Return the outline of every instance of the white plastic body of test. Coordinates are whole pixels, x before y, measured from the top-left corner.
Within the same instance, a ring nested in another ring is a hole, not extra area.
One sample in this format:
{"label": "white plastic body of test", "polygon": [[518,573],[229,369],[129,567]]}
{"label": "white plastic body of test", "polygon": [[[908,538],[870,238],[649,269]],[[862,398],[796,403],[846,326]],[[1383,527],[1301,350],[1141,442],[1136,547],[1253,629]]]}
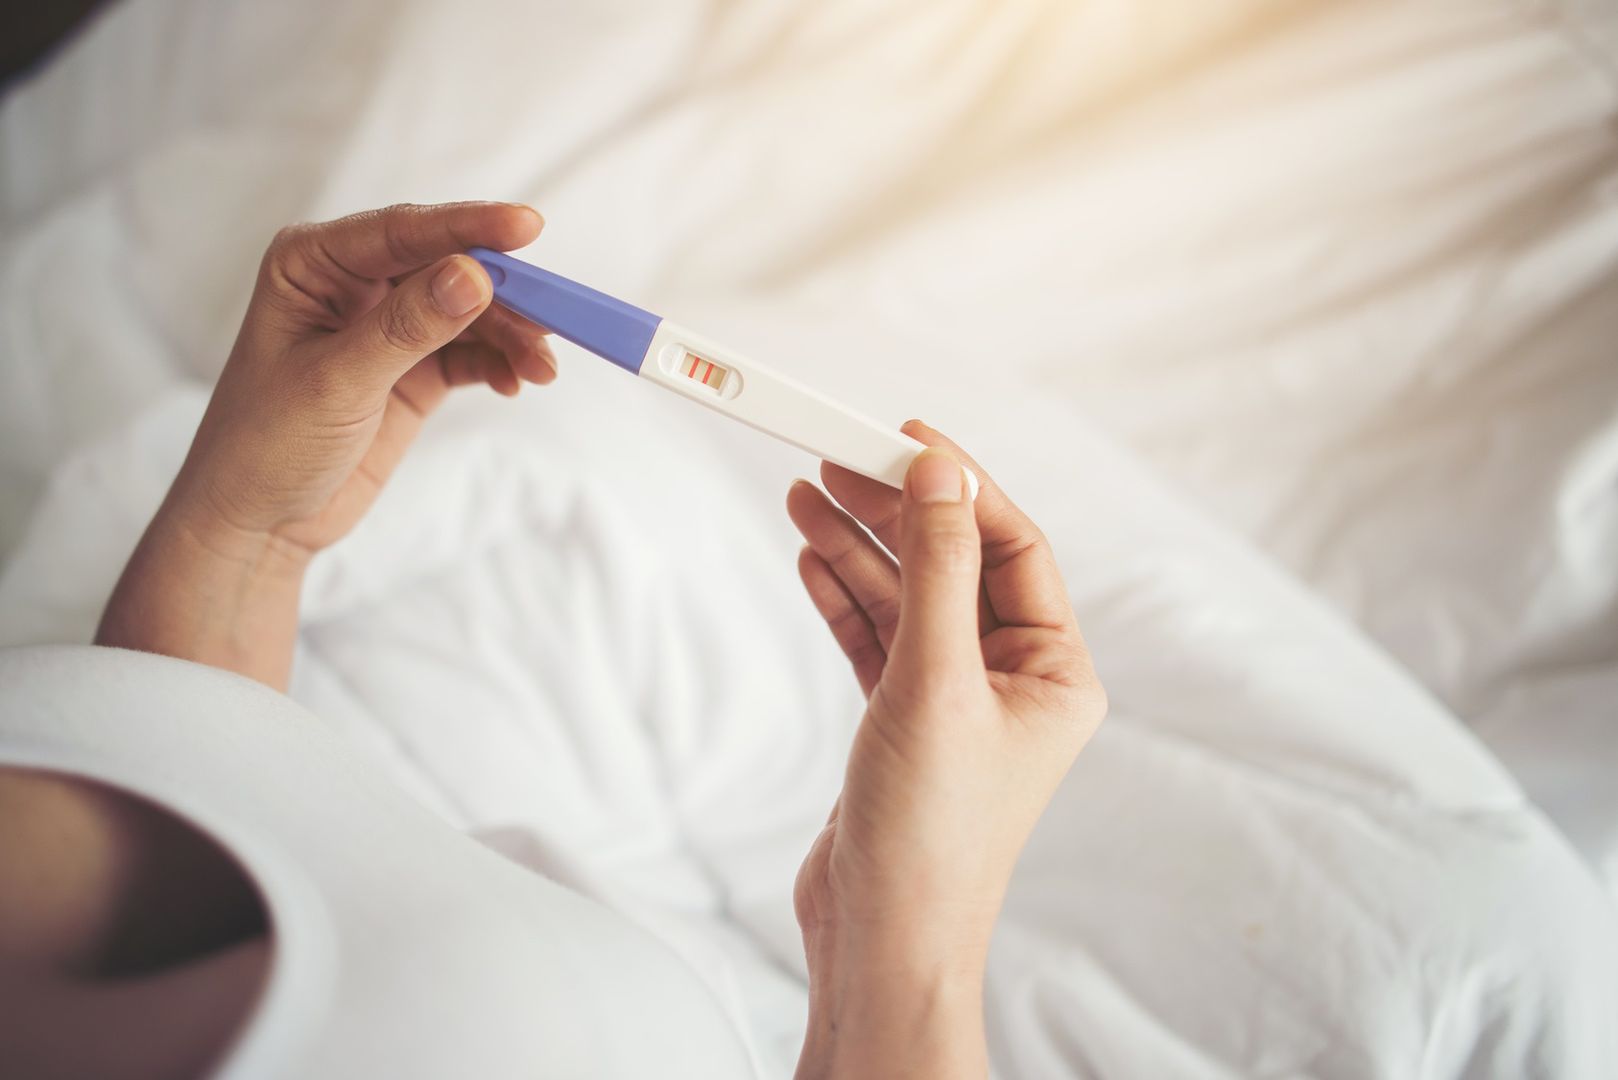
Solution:
{"label": "white plastic body of test", "polygon": [[[902,488],[907,468],[925,445],[907,435],[864,416],[829,397],[666,318],[656,330],[638,374],[671,391],[826,460],[896,488]],[[692,355],[726,370],[718,390],[683,373]],[[964,469],[971,497],[975,500],[979,485],[970,469]]]}

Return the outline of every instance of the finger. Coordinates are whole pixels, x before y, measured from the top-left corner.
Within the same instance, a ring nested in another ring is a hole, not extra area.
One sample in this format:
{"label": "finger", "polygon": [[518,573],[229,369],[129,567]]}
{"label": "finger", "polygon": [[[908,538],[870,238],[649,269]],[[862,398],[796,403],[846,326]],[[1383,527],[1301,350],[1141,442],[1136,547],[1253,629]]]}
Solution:
{"label": "finger", "polygon": [[[518,358],[512,361],[513,370],[524,380],[539,385],[547,385],[555,381],[559,373],[559,365],[552,349],[548,342],[541,340],[538,346],[532,351],[519,354]],[[508,353],[508,360],[512,359]]]}
{"label": "finger", "polygon": [[466,340],[457,339],[419,362],[394,385],[392,393],[413,411],[423,418],[435,409],[452,388],[466,385],[486,384],[507,395],[513,392],[516,382],[502,353],[486,345]]}
{"label": "finger", "polygon": [[489,373],[497,368],[506,372],[506,378],[512,387],[516,385],[503,356],[497,351],[481,344],[451,343],[418,363],[396,382],[388,398],[378,430],[360,464],[358,471],[380,489],[419,433],[425,420],[442,402],[452,387],[473,383],[493,383]]}
{"label": "finger", "polygon": [[[841,506],[875,536],[888,551],[897,554],[899,539],[900,492],[880,482],[829,462],[822,462],[821,475],[827,491]],[[980,589],[979,606],[979,634],[986,634],[998,627],[999,623],[985,590]]]}
{"label": "finger", "polygon": [[497,350],[478,342],[456,341],[443,347],[435,354],[442,384],[447,388],[487,382],[491,365],[504,363],[504,357]]}
{"label": "finger", "polygon": [[543,385],[554,381],[558,370],[554,354],[543,329],[494,302],[469,328],[468,335],[503,352],[515,373],[526,381]]}
{"label": "finger", "polygon": [[493,294],[487,274],[476,261],[465,255],[454,255],[398,284],[379,304],[350,326],[322,341],[316,363],[322,364],[322,391],[336,398],[381,397],[406,372],[427,355],[452,342],[488,305]]}
{"label": "finger", "polygon": [[515,396],[520,388],[520,381],[512,369],[506,356],[498,350],[482,343],[457,341],[442,347],[437,354],[442,380],[446,388],[477,384],[485,384],[505,396]]}
{"label": "finger", "polygon": [[822,462],[820,472],[826,491],[851,515],[869,530],[890,552],[897,553],[900,492],[885,484],[830,462]]}
{"label": "finger", "polygon": [[827,563],[810,548],[806,547],[800,552],[798,564],[799,573],[810,598],[850,663],[863,693],[869,697],[880,679],[886,662],[886,654],[871,624],[859,606]]}
{"label": "finger", "polygon": [[427,416],[441,403],[449,388],[443,379],[437,362],[431,357],[424,360],[399,380],[389,395],[376,433],[355,471],[380,490],[419,433]]}
{"label": "finger", "polygon": [[[444,350],[423,359],[395,383],[391,393],[400,399],[406,410],[423,420],[439,406],[453,385],[447,378]],[[454,349],[452,344],[444,349]]]}
{"label": "finger", "polygon": [[929,448],[918,455],[909,467],[900,503],[899,554],[901,573],[901,606],[898,627],[890,654],[892,671],[911,689],[932,689],[941,676],[954,681],[967,672],[984,670],[978,631],[978,602],[981,559],[980,537],[961,462],[948,450]]}
{"label": "finger", "polygon": [[503,252],[525,246],[538,237],[544,221],[535,209],[524,205],[490,202],[462,202],[424,206],[404,204],[362,212],[326,223],[295,227],[292,237],[305,241],[347,274],[364,279],[382,279],[413,271],[445,256],[479,245]]}
{"label": "finger", "polygon": [[835,507],[821,491],[806,481],[798,481],[789,489],[787,507],[789,516],[816,555],[829,567],[862,610],[885,650],[890,646],[899,616],[900,576],[898,568],[869,535],[848,515]]}
{"label": "finger", "polygon": [[523,380],[516,373],[509,360],[502,353],[497,363],[491,364],[491,370],[486,383],[499,394],[510,397],[516,397],[520,391]]}
{"label": "finger", "polygon": [[973,508],[982,542],[982,567],[985,590],[994,615],[1000,624],[1070,629],[1076,625],[1066,589],[1051,548],[1039,529],[971,457],[940,433],[915,419],[904,424],[901,430],[925,444],[950,450],[976,475],[981,486]]}

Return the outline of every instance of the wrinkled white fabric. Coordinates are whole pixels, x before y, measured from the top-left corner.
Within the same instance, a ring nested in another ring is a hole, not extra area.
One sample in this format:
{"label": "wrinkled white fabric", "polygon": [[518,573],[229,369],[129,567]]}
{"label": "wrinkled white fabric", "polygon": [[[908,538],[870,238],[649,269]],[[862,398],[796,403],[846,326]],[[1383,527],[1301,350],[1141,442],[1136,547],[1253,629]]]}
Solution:
{"label": "wrinkled white fabric", "polygon": [[[989,1008],[1000,1075],[1602,1075],[1618,989],[1614,915],[1590,870],[1618,874],[1615,425],[1618,420],[1618,222],[1611,19],[1582,5],[1222,2],[1187,13],[1136,3],[529,6],[481,19],[498,5],[351,5],[310,15],[175,0],[122,6],[0,110],[0,312],[6,571],[0,582],[0,641],[80,640],[185,446],[209,379],[227,350],[263,243],[277,225],[401,199],[528,198],[551,222],[530,257],[710,332],[893,422],[920,414],[969,444],[1051,535],[1115,706],[1023,860],[995,948]],[[369,520],[315,567],[293,695],[370,750],[443,817],[516,858],[629,909],[677,944],[736,1007],[774,1068],[788,1070],[802,1025],[801,962],[788,899],[792,873],[834,794],[858,693],[798,589],[780,498],[802,458],[564,349],[562,382],[511,404],[469,397],[438,417]]]}

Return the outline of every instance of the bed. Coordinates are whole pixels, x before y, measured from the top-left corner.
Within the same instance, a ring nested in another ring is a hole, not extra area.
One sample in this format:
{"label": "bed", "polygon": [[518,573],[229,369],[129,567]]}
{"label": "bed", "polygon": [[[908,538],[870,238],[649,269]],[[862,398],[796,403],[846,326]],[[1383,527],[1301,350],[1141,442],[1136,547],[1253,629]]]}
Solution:
{"label": "bed", "polygon": [[[88,640],[104,595],[177,464],[237,325],[263,245],[279,225],[391,202],[483,197],[532,200],[550,221],[529,257],[710,332],[894,422],[919,414],[972,448],[1053,539],[1114,708],[1025,853],[993,950],[988,1010],[996,1076],[1609,1076],[1618,1053],[1618,307],[1618,14],[1598,2],[1062,2],[274,5],[137,0],[112,5],[0,107],[0,644]],[[813,464],[562,349],[562,381],[510,404],[467,395],[436,420],[362,528],[316,563],[292,695],[372,754],[428,807],[512,858],[621,907],[673,942],[730,1002],[766,1075],[788,1074],[802,1030],[803,972],[788,896],[793,873],[834,794],[859,694],[796,584],[784,486]]]}

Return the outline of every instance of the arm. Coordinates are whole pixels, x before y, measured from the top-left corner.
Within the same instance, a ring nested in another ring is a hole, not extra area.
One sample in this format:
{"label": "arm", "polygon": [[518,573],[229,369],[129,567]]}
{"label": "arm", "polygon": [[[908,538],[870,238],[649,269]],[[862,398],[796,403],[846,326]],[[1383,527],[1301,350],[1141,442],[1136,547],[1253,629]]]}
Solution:
{"label": "arm", "polygon": [[281,690],[289,680],[298,620],[299,599],[308,553],[266,536],[240,532],[193,514],[169,500],[154,518],[133,553],[110,598],[96,636],[96,643],[181,657],[243,674]]}
{"label": "arm", "polygon": [[525,381],[548,383],[556,373],[542,330],[491,303],[492,290],[484,269],[460,251],[473,244],[509,250],[534,240],[542,222],[532,209],[505,204],[467,203],[433,207],[397,207],[283,231],[267,251],[243,326],[180,473],[127,565],[103,615],[96,643],[163,653],[235,671],[284,690],[290,674],[303,576],[312,555],[344,536],[365,513],[426,419],[453,386],[480,381],[509,396]]}
{"label": "arm", "polygon": [[[470,203],[426,208],[400,207],[282,231],[264,257],[252,301],[186,460],[115,587],[97,634],[96,643],[151,651],[221,667],[283,689],[290,673],[303,575],[312,556],[347,533],[367,510],[427,416],[455,384],[482,382],[514,394],[520,376],[536,383],[554,379],[554,363],[538,329],[490,303],[491,288],[483,268],[459,251],[470,244],[516,247],[533,239],[541,225],[534,210],[505,204]],[[141,802],[83,782],[0,770],[0,958],[29,955],[41,965],[88,971],[120,953],[118,928],[143,910],[170,911],[167,931],[214,940],[206,925],[173,897],[153,906],[142,875],[184,849],[184,831],[162,827],[166,818]],[[201,858],[185,861],[177,880],[200,879]],[[201,907],[229,912],[242,904],[209,901]],[[250,925],[259,915],[238,913],[230,925]]]}
{"label": "arm", "polygon": [[[982,987],[989,941],[1015,862],[1040,815],[1107,707],[1047,542],[981,469],[938,433],[914,421],[904,430],[932,447],[913,462],[902,493],[831,465],[821,471],[834,503],[807,482],[794,485],[788,510],[808,543],[799,561],[806,589],[851,662],[869,703],[852,745],[842,793],[800,871],[794,896],[810,971],[810,1023],[798,1070],[799,1078],[885,1076],[982,1078],[988,1070],[982,1011]],[[983,481],[975,504],[964,495],[963,460]]]}
{"label": "arm", "polygon": [[[491,304],[490,283],[480,266],[460,252],[472,244],[508,250],[533,241],[542,223],[534,210],[505,204],[471,203],[434,207],[399,207],[282,231],[266,254],[244,323],[182,468],[127,565],[105,609],[96,643],[163,653],[235,671],[283,689],[290,675],[303,573],[314,554],[346,534],[367,510],[428,415],[455,385],[482,382],[509,396],[525,381],[552,381],[555,364],[538,328]],[[0,1072],[118,1075],[189,1075],[200,1071],[225,1042],[257,991],[266,959],[262,902],[235,864],[210,841],[159,808],[100,785],[44,773],[0,768],[0,1015],[20,1022],[0,1025]]]}
{"label": "arm", "polygon": [[839,950],[823,949],[809,964],[811,976],[808,1026],[797,1072],[798,1080],[830,1080],[861,1077],[982,1078],[988,1074],[982,1007],[983,970],[978,963],[954,960],[935,943],[917,942],[897,946],[891,941],[845,941]]}

